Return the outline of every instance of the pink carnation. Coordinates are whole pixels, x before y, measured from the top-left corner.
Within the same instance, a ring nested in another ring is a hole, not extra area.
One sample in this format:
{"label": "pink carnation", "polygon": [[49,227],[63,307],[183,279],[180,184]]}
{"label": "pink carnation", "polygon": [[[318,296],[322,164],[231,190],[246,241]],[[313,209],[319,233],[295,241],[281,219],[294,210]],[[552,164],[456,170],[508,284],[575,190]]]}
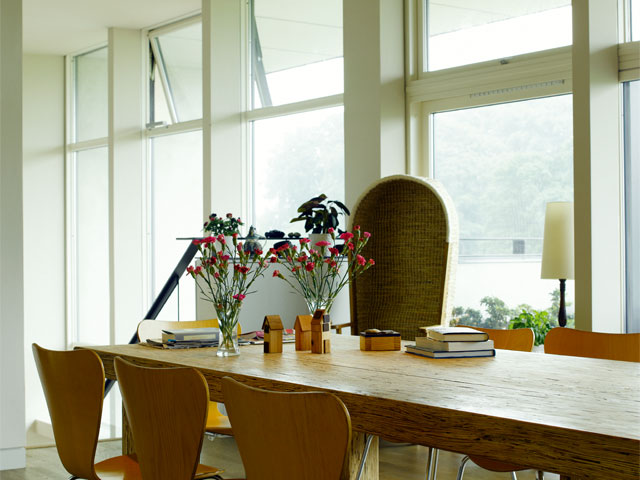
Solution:
{"label": "pink carnation", "polygon": [[349,240],[354,237],[353,233],[349,232],[344,232],[338,237],[341,239],[345,240]]}
{"label": "pink carnation", "polygon": [[331,245],[331,243],[327,241],[320,241],[315,244],[315,245],[319,247],[327,247]]}
{"label": "pink carnation", "polygon": [[305,269],[310,272],[315,268],[315,263],[311,262],[309,262],[305,265]]}
{"label": "pink carnation", "polygon": [[356,259],[358,264],[362,266],[363,266],[367,263],[366,262],[365,258],[361,255],[357,254],[359,255],[356,255]]}
{"label": "pink carnation", "polygon": [[300,238],[299,242],[301,243],[299,244],[305,244],[310,243],[310,239],[308,238]]}
{"label": "pink carnation", "polygon": [[240,294],[235,294],[237,295],[233,295],[233,298],[240,302],[246,298],[246,295]]}

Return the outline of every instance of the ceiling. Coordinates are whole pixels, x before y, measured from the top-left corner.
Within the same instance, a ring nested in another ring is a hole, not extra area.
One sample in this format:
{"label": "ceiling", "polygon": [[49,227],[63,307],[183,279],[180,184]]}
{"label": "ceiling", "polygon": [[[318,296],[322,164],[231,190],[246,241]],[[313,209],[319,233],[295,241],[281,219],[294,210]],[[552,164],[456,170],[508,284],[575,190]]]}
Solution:
{"label": "ceiling", "polygon": [[157,25],[172,19],[180,18],[199,11],[201,7],[201,0],[23,0],[23,48],[25,53],[63,55],[106,43],[108,27],[140,29]]}

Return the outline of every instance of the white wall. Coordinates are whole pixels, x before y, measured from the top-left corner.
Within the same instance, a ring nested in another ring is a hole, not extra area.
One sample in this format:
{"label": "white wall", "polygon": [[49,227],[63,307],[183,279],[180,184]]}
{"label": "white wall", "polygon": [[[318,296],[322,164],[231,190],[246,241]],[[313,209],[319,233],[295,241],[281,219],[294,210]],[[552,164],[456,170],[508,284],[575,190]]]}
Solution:
{"label": "white wall", "polygon": [[24,365],[23,238],[22,141],[22,6],[20,0],[1,0],[0,5],[0,123],[0,337],[2,344],[0,351],[0,470],[25,467],[25,439],[24,420],[25,416]]}
{"label": "white wall", "polygon": [[37,425],[36,419],[49,424],[49,416],[30,345],[35,342],[44,347],[54,349],[65,349],[65,307],[64,174],[64,61],[63,56],[41,55],[24,55],[23,60],[23,140],[24,246],[26,254],[24,260],[25,283],[24,304],[25,328],[25,376],[27,445],[37,445],[41,441],[33,435]]}

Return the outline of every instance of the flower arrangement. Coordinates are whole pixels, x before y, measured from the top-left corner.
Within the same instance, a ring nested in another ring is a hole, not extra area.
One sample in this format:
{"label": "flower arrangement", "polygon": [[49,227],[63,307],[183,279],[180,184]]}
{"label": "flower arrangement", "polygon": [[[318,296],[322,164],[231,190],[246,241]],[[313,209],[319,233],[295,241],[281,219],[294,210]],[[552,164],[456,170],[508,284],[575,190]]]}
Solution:
{"label": "flower arrangement", "polygon": [[205,222],[203,227],[205,232],[217,237],[218,235],[229,236],[239,233],[239,226],[244,224],[239,217],[235,218],[232,213],[227,213],[225,218],[219,217],[213,212],[209,217],[208,221]]}
{"label": "flower arrangement", "polygon": [[[268,260],[269,253],[263,254],[262,250],[255,250],[251,253],[244,251],[242,242],[237,241],[238,233],[232,233],[232,246],[227,242],[222,233],[216,237],[212,236],[200,239],[194,239],[193,243],[198,246],[200,257],[200,265],[187,267],[187,275],[194,277],[198,289],[203,298],[212,303],[217,313],[221,337],[219,341],[218,356],[238,355],[237,335],[236,337],[238,317],[242,303],[248,294],[253,293],[249,290],[254,282],[269,265]],[[220,245],[220,249],[215,248]]]}
{"label": "flower arrangement", "polygon": [[360,227],[356,226],[353,233],[347,231],[337,237],[345,241],[343,251],[349,253],[348,257],[342,257],[339,250],[335,246],[336,234],[333,228],[327,229],[333,242],[325,241],[320,241],[312,245],[308,238],[299,239],[300,246],[287,244],[277,249],[270,249],[270,263],[278,263],[291,273],[290,278],[285,277],[279,270],[274,270],[273,277],[277,277],[288,283],[294,290],[302,295],[306,302],[311,314],[318,309],[324,309],[328,314],[336,297],[343,287],[349,282],[349,278],[355,278],[375,264],[373,259],[366,259],[361,253],[369,238],[371,233],[361,231]]}

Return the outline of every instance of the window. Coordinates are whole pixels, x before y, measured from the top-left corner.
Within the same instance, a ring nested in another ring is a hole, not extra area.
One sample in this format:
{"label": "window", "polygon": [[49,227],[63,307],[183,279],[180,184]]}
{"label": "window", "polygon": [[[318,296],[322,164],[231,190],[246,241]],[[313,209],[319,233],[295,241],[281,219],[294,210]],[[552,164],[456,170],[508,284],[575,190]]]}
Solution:
{"label": "window", "polygon": [[549,0],[532,2],[521,0],[506,2],[499,0],[484,0],[472,2],[457,0],[426,0],[427,10],[427,70],[431,71],[549,49],[572,44],[572,36],[571,2],[567,0]]}
{"label": "window", "polygon": [[631,37],[632,41],[640,41],[640,0],[630,0],[630,15]]}
{"label": "window", "polygon": [[109,321],[110,304],[109,283],[109,229],[108,152],[106,147],[77,151],[73,156],[73,164],[75,172],[75,226],[74,237],[76,265],[75,271],[76,297],[76,333],[73,344],[103,344],[109,341],[110,336]]}
{"label": "window", "polygon": [[[254,0],[251,4],[251,76],[252,110],[247,115],[251,126],[252,219],[259,233],[274,229],[289,232],[305,233],[301,224],[289,224],[299,205],[313,196],[324,193],[331,199],[344,200],[344,157],[342,96],[336,96],[343,92],[342,0],[302,4],[294,0]],[[309,107],[308,100],[313,100],[313,106]]]}
{"label": "window", "polygon": [[497,297],[515,312],[515,307],[526,303],[539,311],[549,308],[552,303],[551,293],[558,288],[557,281],[540,280],[540,265],[545,208],[547,201],[573,201],[572,99],[570,95],[565,95],[433,114],[433,175],[443,183],[453,200],[459,217],[460,235],[460,255],[455,305],[478,308],[483,297]]}
{"label": "window", "polygon": [[107,124],[108,120],[107,109],[107,83],[108,79],[107,72],[107,48],[103,47],[87,53],[73,57],[74,89],[73,93],[74,109],[74,119],[73,140],[76,142],[105,137],[107,136]]}
{"label": "window", "polygon": [[151,59],[150,102],[149,120],[151,124],[158,122],[170,124],[202,118],[202,26],[200,21],[188,20],[150,33]]}
{"label": "window", "polygon": [[[152,251],[151,255],[152,267],[152,299],[156,298],[188,246],[188,241],[176,239],[184,237],[196,237],[202,234],[199,228],[202,222],[202,131],[197,131],[151,138],[151,185]],[[159,314],[158,319],[168,320],[195,319],[195,283],[188,279],[181,282]]]}
{"label": "window", "polygon": [[277,117],[253,122],[253,136],[254,182],[255,197],[261,200],[255,204],[255,224],[259,231],[277,229],[286,232],[297,231],[304,235],[302,223],[290,224],[290,220],[295,216],[298,206],[316,194],[324,193],[331,199],[342,199],[344,195],[344,171],[343,106]]}
{"label": "window", "polygon": [[319,2],[301,2],[294,0],[253,0],[252,5],[251,67],[252,83],[252,104],[254,108],[284,104],[342,93],[343,87],[342,0],[334,0]]}
{"label": "window", "polygon": [[640,289],[640,196],[638,189],[640,182],[640,80],[624,83],[624,124],[625,188],[625,244],[626,316],[626,328],[628,333],[640,332],[640,299],[637,294]]}

